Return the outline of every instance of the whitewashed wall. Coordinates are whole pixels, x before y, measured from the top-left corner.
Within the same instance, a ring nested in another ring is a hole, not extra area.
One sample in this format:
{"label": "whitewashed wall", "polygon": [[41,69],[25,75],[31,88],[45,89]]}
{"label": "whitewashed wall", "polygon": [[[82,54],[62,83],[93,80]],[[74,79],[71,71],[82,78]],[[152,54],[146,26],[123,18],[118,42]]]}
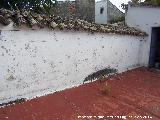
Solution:
{"label": "whitewashed wall", "polygon": [[2,30],[0,37],[0,103],[2,103],[17,99],[18,98],[32,98],[36,96],[40,96],[51,93],[57,91],[76,86],[82,84],[85,77],[94,72],[100,70],[109,66],[116,68],[121,72],[140,66],[142,66],[145,62],[142,57],[143,51],[143,45],[146,41],[145,42],[146,38],[139,37],[129,36],[102,34],[89,34],[85,32],[61,31],[39,30],[24,30],[16,31]]}
{"label": "whitewashed wall", "polygon": [[155,8],[151,7],[130,7],[129,5],[128,11],[126,13],[125,19],[126,23],[128,26],[137,28],[144,31],[149,34],[148,39],[145,45],[144,44],[144,49],[146,49],[146,51],[144,51],[143,56],[144,54],[143,58],[147,60],[146,61],[145,65],[148,66],[150,51],[151,35],[152,31],[152,27],[160,27],[160,9],[159,7]]}
{"label": "whitewashed wall", "polygon": [[[107,24],[108,19],[107,18],[107,0],[101,0],[103,1],[99,1],[95,3],[95,23],[100,24]],[[100,14],[100,10],[102,6],[104,9],[103,14]]]}

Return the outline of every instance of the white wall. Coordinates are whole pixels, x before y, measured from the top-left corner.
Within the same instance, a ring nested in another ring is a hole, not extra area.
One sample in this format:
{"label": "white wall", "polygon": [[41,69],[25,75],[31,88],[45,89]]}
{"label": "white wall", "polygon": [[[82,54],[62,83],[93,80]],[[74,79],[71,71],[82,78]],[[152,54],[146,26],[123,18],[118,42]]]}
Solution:
{"label": "white wall", "polygon": [[143,61],[142,54],[144,49],[142,47],[145,42],[146,38],[130,36],[120,35],[98,34],[89,34],[84,32],[62,31],[38,30],[24,30],[16,31],[2,30],[0,37],[0,99],[0,103],[2,103],[17,99],[18,98],[32,98],[36,96],[40,96],[51,93],[56,91],[61,90],[82,84],[85,77],[94,72],[110,66],[119,70],[119,72],[134,68],[138,66],[142,66],[145,61]]}
{"label": "white wall", "polygon": [[148,50],[143,52],[146,52],[142,54],[145,56],[143,57],[145,57],[147,58],[143,58],[147,60],[145,64],[147,65],[145,66],[148,66],[150,50],[151,37],[152,27],[160,27],[160,8],[144,7],[130,7],[129,5],[128,11],[126,13],[126,22],[128,26],[133,27],[139,28],[141,30],[145,31],[149,36],[147,41],[145,45],[144,44],[144,49]]}
{"label": "white wall", "polygon": [[[107,20],[108,22],[107,17],[107,0],[101,0],[103,1],[96,2],[95,5],[95,23],[100,24],[107,24]],[[104,9],[104,10],[103,14],[100,14],[100,10],[102,6]]]}

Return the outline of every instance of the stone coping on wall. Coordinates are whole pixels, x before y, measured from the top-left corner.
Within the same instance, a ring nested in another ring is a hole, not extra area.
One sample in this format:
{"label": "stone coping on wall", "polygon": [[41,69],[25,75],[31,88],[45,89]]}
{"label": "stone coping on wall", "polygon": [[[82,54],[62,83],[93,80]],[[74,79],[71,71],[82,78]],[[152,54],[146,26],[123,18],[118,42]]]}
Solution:
{"label": "stone coping on wall", "polygon": [[52,15],[48,16],[44,14],[38,14],[30,11],[24,10],[18,11],[20,10],[12,11],[1,8],[0,11],[0,24],[2,24],[4,26],[12,25],[15,29],[20,29],[22,26],[25,27],[32,29],[37,29],[48,28],[52,30],[59,29],[59,30],[63,30],[86,31],[92,33],[107,33],[124,35],[143,36],[147,36],[147,33],[144,32],[136,29],[135,28],[126,26],[123,22],[115,23],[113,24],[101,25],[93,23],[90,23],[86,21],[78,19],[72,19],[60,18],[62,17]]}

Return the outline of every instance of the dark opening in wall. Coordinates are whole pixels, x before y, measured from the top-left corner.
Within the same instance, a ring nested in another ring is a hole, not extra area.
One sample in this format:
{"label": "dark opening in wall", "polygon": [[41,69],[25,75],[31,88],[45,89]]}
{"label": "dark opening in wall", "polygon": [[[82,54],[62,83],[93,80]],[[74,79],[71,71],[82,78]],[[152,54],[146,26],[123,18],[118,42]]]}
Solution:
{"label": "dark opening in wall", "polygon": [[100,10],[100,14],[103,14],[104,11],[104,7],[101,7]]}
{"label": "dark opening in wall", "polygon": [[152,33],[151,40],[150,51],[149,66],[150,67],[154,67],[160,69],[160,35],[159,37],[160,33],[160,27],[155,27],[153,28],[152,29]]}

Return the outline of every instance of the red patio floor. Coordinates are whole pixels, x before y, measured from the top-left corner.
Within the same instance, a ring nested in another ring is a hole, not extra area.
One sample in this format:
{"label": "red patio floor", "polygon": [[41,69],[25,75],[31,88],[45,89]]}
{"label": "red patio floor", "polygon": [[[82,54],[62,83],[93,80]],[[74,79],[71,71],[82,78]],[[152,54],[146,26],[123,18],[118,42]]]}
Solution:
{"label": "red patio floor", "polygon": [[[59,120],[93,120],[100,119],[99,116],[103,117],[103,119],[110,120],[120,120],[119,116],[120,117],[125,116],[127,120],[147,120],[145,119],[152,120],[160,120],[160,73],[156,72],[150,71],[144,68],[141,68],[126,72],[115,77],[110,79],[108,82],[109,86],[111,86],[111,91],[109,95],[103,95],[100,90],[103,83],[98,82],[98,81],[83,85],[79,87],[70,89],[43,97],[31,100],[21,104],[13,105],[4,108],[0,108],[0,120]],[[92,115],[92,118],[85,118]],[[148,117],[144,118],[141,117]]]}

